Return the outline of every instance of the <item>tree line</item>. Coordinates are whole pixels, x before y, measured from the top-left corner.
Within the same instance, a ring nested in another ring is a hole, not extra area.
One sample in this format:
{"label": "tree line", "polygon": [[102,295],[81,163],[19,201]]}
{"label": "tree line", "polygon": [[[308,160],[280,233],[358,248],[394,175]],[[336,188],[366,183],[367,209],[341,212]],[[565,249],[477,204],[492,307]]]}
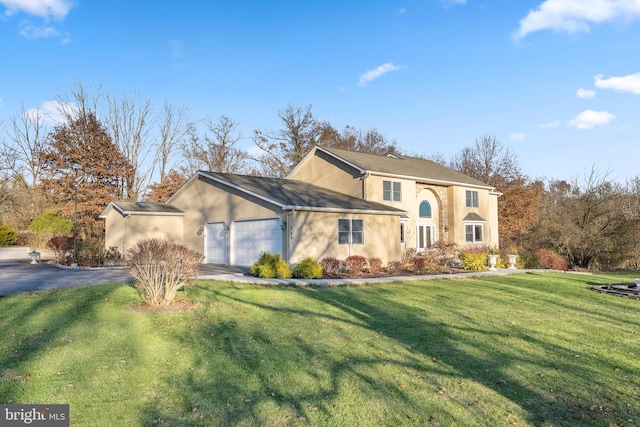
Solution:
{"label": "tree line", "polygon": [[111,200],[165,201],[197,170],[279,177],[285,177],[315,145],[345,149],[380,155],[411,155],[443,164],[493,186],[503,194],[498,198],[501,248],[516,247],[524,254],[534,254],[537,249],[550,249],[565,259],[570,267],[592,268],[640,267],[640,178],[634,178],[624,185],[611,178],[611,173],[594,168],[583,177],[564,181],[532,179],[521,170],[517,156],[492,135],[484,135],[449,159],[438,153],[405,153],[398,144],[375,129],[362,130],[349,126],[337,130],[330,122],[315,117],[311,106],[299,107],[290,105],[278,111],[280,129],[253,130],[249,137],[258,149],[257,155],[241,149],[238,144],[244,137],[236,120],[227,116],[191,119],[188,108],[168,101],[158,108],[148,99],[135,92],[118,97],[98,89],[89,90],[77,81],[67,92],[58,95],[58,121],[51,124],[41,111],[24,107],[3,124],[4,132],[0,140],[0,225],[9,224],[19,231],[42,227],[43,217],[49,218],[50,232],[55,234],[57,226],[67,231],[72,220],[79,237],[100,247],[104,224],[97,217]]}

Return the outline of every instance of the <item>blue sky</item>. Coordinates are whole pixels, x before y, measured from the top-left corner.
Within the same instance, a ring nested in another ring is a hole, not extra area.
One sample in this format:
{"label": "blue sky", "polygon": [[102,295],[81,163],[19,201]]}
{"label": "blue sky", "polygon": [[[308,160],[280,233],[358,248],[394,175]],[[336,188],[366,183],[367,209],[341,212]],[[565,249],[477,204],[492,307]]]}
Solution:
{"label": "blue sky", "polygon": [[192,118],[229,116],[238,121],[245,137],[242,147],[249,148],[252,129],[279,129],[277,112],[290,104],[302,107],[312,104],[315,117],[328,120],[338,129],[348,125],[363,129],[376,128],[409,153],[441,153],[448,158],[486,133],[494,135],[518,155],[523,172],[532,177],[568,179],[582,176],[594,165],[621,180],[640,175],[640,0],[479,0],[253,1],[241,0],[179,1],[0,0],[0,121],[17,114],[22,104],[47,111],[60,92],[77,80],[117,95],[137,91],[160,106],[165,99],[189,107]]}

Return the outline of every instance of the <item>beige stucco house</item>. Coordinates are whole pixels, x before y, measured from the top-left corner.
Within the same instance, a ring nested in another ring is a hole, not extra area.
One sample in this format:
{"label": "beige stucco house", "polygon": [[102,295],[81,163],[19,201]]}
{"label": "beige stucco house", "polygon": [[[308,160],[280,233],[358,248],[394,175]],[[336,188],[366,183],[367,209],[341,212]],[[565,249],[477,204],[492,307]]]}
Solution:
{"label": "beige stucco house", "polygon": [[498,244],[497,198],[500,194],[488,185],[430,161],[403,156],[384,157],[316,146],[286,178],[280,179],[199,171],[165,203],[112,202],[101,215],[106,220],[105,247],[116,246],[125,252],[143,238],[162,237],[180,242],[204,254],[206,263],[246,266],[253,264],[262,252],[280,253],[292,265],[309,256],[319,260],[328,256],[343,259],[351,255],[382,258],[384,262],[400,260],[406,249],[427,250],[440,238],[461,244]]}
{"label": "beige stucco house", "polygon": [[323,188],[340,188],[340,191],[351,196],[397,208],[407,212],[396,227],[398,239],[405,249],[412,248],[419,252],[427,249],[439,240],[451,241],[463,246],[471,244],[498,245],[498,198],[501,194],[494,188],[475,179],[431,161],[405,156],[380,156],[337,149],[315,147],[287,177],[311,183]]}

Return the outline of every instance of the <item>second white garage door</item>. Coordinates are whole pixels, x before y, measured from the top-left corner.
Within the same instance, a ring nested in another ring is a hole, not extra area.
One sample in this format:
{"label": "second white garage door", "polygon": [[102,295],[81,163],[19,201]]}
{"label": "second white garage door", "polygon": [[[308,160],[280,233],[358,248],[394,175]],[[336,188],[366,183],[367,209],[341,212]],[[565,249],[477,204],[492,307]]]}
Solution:
{"label": "second white garage door", "polygon": [[256,262],[262,252],[269,252],[273,254],[282,254],[282,233],[280,220],[276,218],[264,219],[232,222],[230,230],[231,234],[231,239],[230,243],[231,251],[231,265],[245,266],[249,266]]}

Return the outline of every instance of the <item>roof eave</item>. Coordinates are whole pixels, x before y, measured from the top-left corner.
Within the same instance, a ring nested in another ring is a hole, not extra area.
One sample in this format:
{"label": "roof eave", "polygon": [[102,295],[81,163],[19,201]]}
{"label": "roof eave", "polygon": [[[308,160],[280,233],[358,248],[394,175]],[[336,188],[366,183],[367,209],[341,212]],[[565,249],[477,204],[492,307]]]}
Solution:
{"label": "roof eave", "polygon": [[467,183],[456,181],[438,180],[429,178],[406,175],[388,173],[384,172],[374,171],[367,171],[368,173],[392,178],[405,179],[413,180],[419,182],[447,186],[461,186],[475,188],[494,190],[494,187],[484,184],[479,184]]}
{"label": "roof eave", "polygon": [[301,206],[285,206],[284,209],[294,211],[307,211],[329,213],[347,213],[366,214],[389,215],[405,216],[408,215],[408,212],[399,210],[395,211],[378,210],[370,209],[361,209],[339,208],[325,208],[321,207]]}

